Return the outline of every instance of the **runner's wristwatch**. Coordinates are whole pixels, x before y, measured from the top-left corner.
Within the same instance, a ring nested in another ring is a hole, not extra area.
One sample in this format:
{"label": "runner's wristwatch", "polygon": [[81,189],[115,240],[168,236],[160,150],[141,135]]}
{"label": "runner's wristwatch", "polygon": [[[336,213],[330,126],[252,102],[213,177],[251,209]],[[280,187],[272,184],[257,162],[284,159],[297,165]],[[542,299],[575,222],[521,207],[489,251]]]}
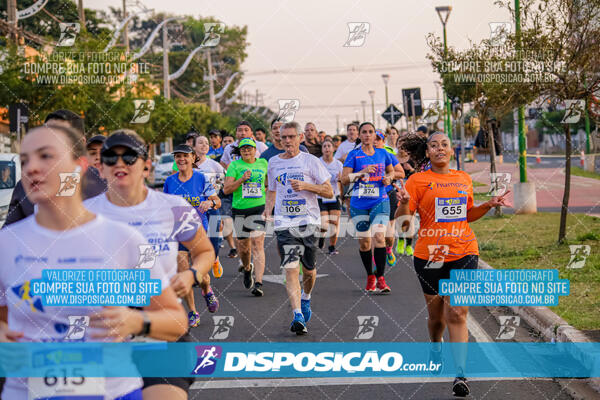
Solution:
{"label": "runner's wristwatch", "polygon": [[194,286],[198,287],[200,286],[200,282],[197,279],[196,275],[197,271],[192,267],[190,267],[189,270],[192,271],[194,280]]}
{"label": "runner's wristwatch", "polygon": [[142,314],[143,320],[143,326],[141,331],[135,336],[145,336],[149,334],[150,332],[151,326],[151,322],[146,312],[142,310],[140,310]]}

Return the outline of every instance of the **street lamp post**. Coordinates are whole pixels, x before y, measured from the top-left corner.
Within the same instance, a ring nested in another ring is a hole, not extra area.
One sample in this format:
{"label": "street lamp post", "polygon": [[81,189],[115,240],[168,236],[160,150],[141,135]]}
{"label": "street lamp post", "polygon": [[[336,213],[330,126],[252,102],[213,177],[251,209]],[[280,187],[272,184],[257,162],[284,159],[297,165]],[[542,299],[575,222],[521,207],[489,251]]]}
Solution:
{"label": "street lamp post", "polygon": [[382,74],[382,78],[384,82],[385,88],[385,93],[386,109],[389,105],[388,92],[388,84],[390,76],[389,74]]}
{"label": "street lamp post", "polygon": [[[437,12],[443,27],[444,54],[444,58],[448,57],[447,56],[447,45],[446,30],[446,26],[452,7],[450,6],[442,6],[434,8]],[[451,141],[452,139],[452,135],[451,112],[451,108],[448,96],[444,89],[444,95],[446,112],[445,125],[445,130]]]}
{"label": "street lamp post", "polygon": [[365,109],[367,102],[363,100],[361,101],[362,111],[362,122],[366,121],[366,118]]}
{"label": "street lamp post", "polygon": [[369,90],[368,93],[370,95],[371,99],[372,117],[372,121],[375,125],[375,114],[374,99],[375,91],[373,90]]}

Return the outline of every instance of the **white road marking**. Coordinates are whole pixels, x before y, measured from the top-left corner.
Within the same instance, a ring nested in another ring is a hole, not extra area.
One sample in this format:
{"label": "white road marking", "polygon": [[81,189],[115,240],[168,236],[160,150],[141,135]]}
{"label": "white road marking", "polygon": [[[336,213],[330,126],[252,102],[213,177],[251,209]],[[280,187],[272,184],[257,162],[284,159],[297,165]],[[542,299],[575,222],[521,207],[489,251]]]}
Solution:
{"label": "white road marking", "polygon": [[[275,379],[234,379],[212,380],[202,381],[198,380],[193,383],[190,388],[191,390],[212,389],[234,389],[268,387],[295,387],[318,386],[372,385],[407,384],[438,383],[444,383],[451,382],[455,379],[451,377],[390,377],[386,378],[380,377],[358,377],[356,378],[297,378]],[[521,381],[525,380],[529,381],[533,380],[538,381],[551,381],[553,378],[515,378],[493,377],[472,377],[468,381]]]}

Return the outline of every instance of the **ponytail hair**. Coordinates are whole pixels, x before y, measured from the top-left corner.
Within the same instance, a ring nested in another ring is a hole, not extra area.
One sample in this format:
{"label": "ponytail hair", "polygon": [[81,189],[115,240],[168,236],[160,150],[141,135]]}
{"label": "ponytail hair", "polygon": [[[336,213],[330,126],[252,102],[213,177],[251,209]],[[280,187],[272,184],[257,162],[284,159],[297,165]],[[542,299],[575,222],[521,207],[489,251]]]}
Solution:
{"label": "ponytail hair", "polygon": [[401,138],[402,140],[400,146],[402,150],[406,151],[411,159],[415,164],[415,170],[422,170],[429,161],[429,159],[426,154],[428,140],[416,134],[409,134]]}

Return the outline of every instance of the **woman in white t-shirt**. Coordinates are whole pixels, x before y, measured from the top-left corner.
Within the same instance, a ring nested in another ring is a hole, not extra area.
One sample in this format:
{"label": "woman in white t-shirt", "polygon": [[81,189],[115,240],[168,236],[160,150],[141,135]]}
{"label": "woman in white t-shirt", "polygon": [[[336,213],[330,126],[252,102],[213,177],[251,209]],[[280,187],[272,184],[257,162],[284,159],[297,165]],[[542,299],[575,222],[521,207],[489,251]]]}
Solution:
{"label": "woman in white t-shirt", "polygon": [[[192,289],[194,283],[202,281],[204,276],[208,274],[214,258],[210,243],[202,226],[202,222],[196,210],[181,196],[171,195],[148,189],[144,182],[151,165],[147,155],[145,141],[132,130],[119,130],[111,134],[105,141],[101,151],[101,173],[107,180],[108,188],[106,192],[84,202],[85,207],[91,211],[136,228],[152,246],[154,252],[170,281],[170,285],[177,296],[185,299]],[[165,378],[145,377],[143,391],[144,399],[186,398],[190,387],[193,382],[193,378],[171,377]],[[178,270],[177,265],[178,245],[180,241],[189,251],[193,261],[192,268]],[[180,342],[193,341],[188,334],[177,340]]]}
{"label": "woman in white t-shirt", "polygon": [[[340,179],[344,165],[338,160],[334,158],[334,147],[332,141],[326,139],[322,144],[322,157],[318,158],[332,176],[330,182],[334,192],[334,196],[329,199],[319,197],[318,200],[321,216],[321,230],[323,237],[320,238],[318,245],[322,249],[324,245],[325,237],[329,236],[329,246],[328,251],[330,255],[336,255],[340,252],[335,248],[339,229],[339,223],[341,212],[340,190],[342,189]],[[330,229],[329,224],[333,225],[333,232],[329,232]]]}
{"label": "woman in white t-shirt", "polygon": [[[38,207],[35,214],[0,231],[0,293],[6,293],[0,300],[0,342],[18,342],[123,341],[134,335],[149,335],[164,340],[175,340],[186,331],[186,316],[167,280],[161,265],[150,268],[150,277],[160,279],[162,294],[151,297],[150,306],[139,309],[124,307],[75,306],[70,302],[65,306],[45,306],[40,296],[32,295],[32,280],[42,278],[42,270],[70,269],[133,269],[140,265],[140,251],[147,243],[143,236],[133,228],[92,213],[83,206],[79,178],[80,171],[87,169],[85,141],[82,135],[73,129],[60,126],[44,126],[31,130],[24,138],[21,145],[22,181],[27,197]],[[56,385],[43,378],[7,378],[2,395],[2,399],[38,399],[55,397],[68,393],[73,396],[94,395],[105,399],[136,400],[141,399],[142,380],[138,378],[121,378],[83,377]],[[84,326],[74,335],[69,328],[74,317]]]}

